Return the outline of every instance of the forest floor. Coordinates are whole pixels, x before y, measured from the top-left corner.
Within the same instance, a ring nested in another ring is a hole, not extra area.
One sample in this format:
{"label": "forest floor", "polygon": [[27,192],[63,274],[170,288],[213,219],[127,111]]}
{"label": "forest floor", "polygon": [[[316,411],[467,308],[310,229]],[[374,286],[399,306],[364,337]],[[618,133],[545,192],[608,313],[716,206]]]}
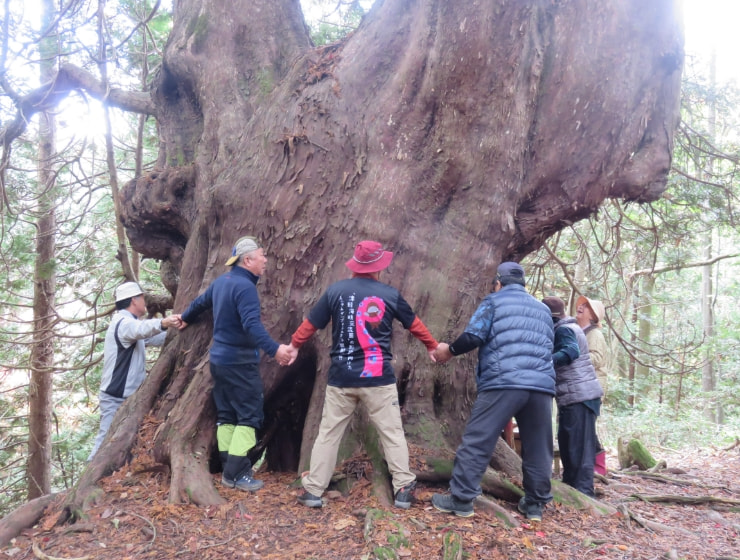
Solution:
{"label": "forest floor", "polygon": [[[221,488],[219,474],[213,478],[227,504],[205,508],[187,504],[169,505],[167,473],[144,470],[136,460],[100,482],[106,493],[88,512],[88,518],[73,525],[55,525],[55,509],[0,550],[0,558],[25,559],[265,559],[360,559],[391,558],[425,560],[443,558],[444,543],[458,539],[463,549],[446,557],[462,559],[658,559],[717,559],[740,558],[740,448],[725,450],[702,450],[663,457],[674,470],[657,478],[635,472],[616,470],[616,457],[609,457],[610,475],[595,484],[601,501],[615,507],[626,506],[630,512],[603,516],[549,503],[541,523],[529,523],[516,512],[516,504],[499,502],[519,524],[509,527],[490,511],[478,506],[474,517],[460,518],[436,511],[430,504],[431,495],[446,488],[420,482],[416,492],[417,500],[407,512],[382,504],[370,494],[371,482],[360,478],[347,497],[332,491],[323,509],[308,509],[295,501],[299,492],[294,474],[261,472],[256,476],[266,483],[263,489],[253,494]],[[698,503],[649,502],[633,497],[637,495],[694,497]]]}

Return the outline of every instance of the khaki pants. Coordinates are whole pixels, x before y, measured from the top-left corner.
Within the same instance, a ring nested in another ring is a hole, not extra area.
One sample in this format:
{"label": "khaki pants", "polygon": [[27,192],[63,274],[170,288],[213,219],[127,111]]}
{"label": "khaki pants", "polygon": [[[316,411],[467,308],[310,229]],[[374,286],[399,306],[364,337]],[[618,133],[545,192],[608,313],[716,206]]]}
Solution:
{"label": "khaki pants", "polygon": [[338,450],[342,437],[358,403],[362,402],[367,410],[371,422],[377,430],[387,464],[393,479],[394,494],[416,479],[409,469],[409,455],[402,424],[396,384],[377,387],[345,388],[327,386],[324,405],[319,433],[312,449],[309,474],[303,478],[302,484],[305,490],[316,496],[321,496],[331,479],[336,465]]}

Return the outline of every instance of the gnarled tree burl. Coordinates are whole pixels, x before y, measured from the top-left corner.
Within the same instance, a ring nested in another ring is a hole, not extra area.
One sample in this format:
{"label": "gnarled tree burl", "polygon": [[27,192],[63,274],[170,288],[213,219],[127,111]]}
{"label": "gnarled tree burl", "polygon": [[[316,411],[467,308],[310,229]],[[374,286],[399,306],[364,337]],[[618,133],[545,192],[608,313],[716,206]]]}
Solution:
{"label": "gnarled tree burl", "polygon": [[[459,332],[486,291],[498,261],[524,257],[564,225],[592,214],[606,197],[653,201],[665,188],[677,118],[684,42],[673,0],[603,2],[584,0],[486,1],[380,0],[355,32],[341,44],[313,48],[297,0],[177,0],[174,24],[150,101],[111,95],[108,102],[154,114],[159,123],[161,143],[156,170],[128,185],[123,193],[125,227],[135,249],[179,272],[174,311],[180,311],[221,272],[233,241],[247,233],[261,236],[270,259],[268,271],[260,284],[264,323],[276,339],[285,341],[327,284],[347,274],[343,266],[357,240],[373,237],[397,252],[392,268],[383,278],[402,290],[434,335],[443,340]],[[153,454],[171,467],[171,501],[222,502],[207,473],[215,433],[207,359],[211,330],[207,320],[171,338],[145,384],[126,404],[117,424],[67,503],[70,512],[83,505],[99,478],[124,462],[144,416],[151,411],[162,421]],[[454,449],[473,398],[473,356],[443,367],[430,364],[422,346],[400,329],[393,348],[409,441],[428,449]],[[304,465],[319,422],[328,361],[326,332],[287,370],[268,360],[264,365],[269,468],[297,470]]]}

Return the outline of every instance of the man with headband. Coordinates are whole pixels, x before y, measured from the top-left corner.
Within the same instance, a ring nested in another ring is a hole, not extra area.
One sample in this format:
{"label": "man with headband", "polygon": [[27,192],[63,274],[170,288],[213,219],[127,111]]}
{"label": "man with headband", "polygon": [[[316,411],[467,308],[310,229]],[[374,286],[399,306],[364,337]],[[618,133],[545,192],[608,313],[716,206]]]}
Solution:
{"label": "man with headband", "polygon": [[263,486],[263,482],[253,478],[252,464],[246,454],[256,443],[256,430],[261,427],[263,419],[263,386],[259,371],[260,349],[283,365],[291,364],[295,357],[287,345],[277,344],[266,331],[261,321],[260,303],[256,285],[266,266],[267,259],[256,238],[247,235],[237,241],[226,264],[232,269],[214,280],[204,293],[197,297],[182,315],[181,330],[194,321],[205,311],[213,310],[213,343],[210,349],[210,369],[214,382],[213,397],[217,413],[217,443],[223,466],[222,483],[226,487],[255,492]]}

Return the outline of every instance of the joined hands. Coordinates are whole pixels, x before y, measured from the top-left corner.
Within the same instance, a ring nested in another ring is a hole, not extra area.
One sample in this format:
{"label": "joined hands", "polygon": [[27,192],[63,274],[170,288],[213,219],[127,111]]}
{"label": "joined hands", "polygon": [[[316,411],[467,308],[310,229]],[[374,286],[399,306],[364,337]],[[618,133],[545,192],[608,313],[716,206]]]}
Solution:
{"label": "joined hands", "polygon": [[437,347],[432,353],[433,355],[432,359],[438,363],[443,364],[450,360],[453,356],[449,349],[449,344],[442,342]]}
{"label": "joined hands", "polygon": [[298,355],[298,348],[294,347],[291,342],[289,345],[281,344],[278,349],[275,355],[276,361],[282,366],[288,366],[293,364],[296,359]]}

